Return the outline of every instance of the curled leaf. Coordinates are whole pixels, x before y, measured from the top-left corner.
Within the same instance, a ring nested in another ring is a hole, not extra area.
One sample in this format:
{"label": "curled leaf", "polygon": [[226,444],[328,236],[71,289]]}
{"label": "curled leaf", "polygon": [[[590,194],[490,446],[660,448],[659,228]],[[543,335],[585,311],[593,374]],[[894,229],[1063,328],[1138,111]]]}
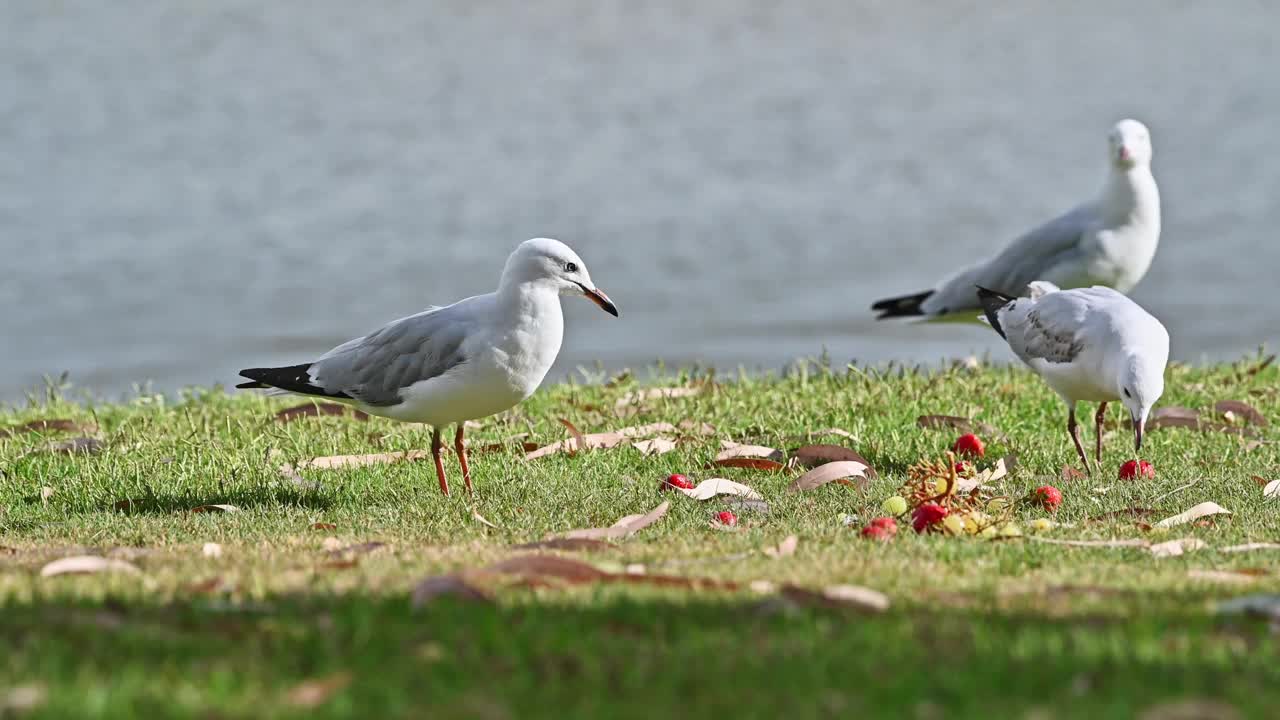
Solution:
{"label": "curled leaf", "polygon": [[439,597],[452,597],[474,602],[490,603],[494,599],[487,591],[472,584],[462,575],[456,574],[451,574],[426,578],[415,586],[411,596],[413,608],[420,607]]}
{"label": "curled leaf", "polygon": [[1236,418],[1242,418],[1246,424],[1262,427],[1268,426],[1268,421],[1259,410],[1245,402],[1233,400],[1225,400],[1215,403],[1213,411],[1224,416],[1229,422]]}
{"label": "curled leaf", "polygon": [[45,565],[41,570],[41,577],[50,577],[69,574],[93,574],[107,572],[122,572],[132,574],[140,573],[139,569],[130,563],[122,560],[87,555],[61,558]]}
{"label": "curled leaf", "polygon": [[739,496],[751,500],[761,500],[762,498],[756,491],[745,485],[724,478],[712,478],[703,481],[693,488],[688,489],[671,486],[669,489],[679,492],[687,497],[697,500],[707,500],[720,495],[728,495]]}
{"label": "curled leaf", "polygon": [[340,416],[349,415],[354,419],[361,421],[366,421],[370,418],[368,414],[345,405],[336,403],[313,402],[299,405],[284,409],[275,414],[274,420],[283,424],[304,418],[326,416]]}
{"label": "curled leaf", "polygon": [[1212,502],[1203,502],[1183,512],[1155,523],[1154,527],[1166,528],[1188,523],[1204,517],[1222,514],[1231,515],[1230,511]]}
{"label": "curled leaf", "polygon": [[787,487],[788,492],[807,491],[835,481],[845,481],[849,478],[857,478],[860,486],[865,487],[867,483],[867,474],[868,466],[863,463],[855,461],[835,461],[815,468],[803,474]]}
{"label": "curled leaf", "polygon": [[832,461],[851,461],[860,462],[867,466],[869,476],[875,477],[876,473],[868,461],[857,452],[844,446],[824,444],[802,446],[791,454],[799,463],[808,467],[814,467]]}
{"label": "curled leaf", "polygon": [[561,535],[562,538],[611,539],[626,537],[654,523],[665,515],[671,503],[665,501],[650,512],[642,515],[629,515],[620,519],[611,526],[606,528],[593,528],[570,531]]}
{"label": "curled leaf", "polygon": [[667,438],[659,437],[654,439],[639,441],[631,445],[646,456],[654,456],[664,454],[676,449],[677,443],[673,440]]}
{"label": "curled leaf", "polygon": [[731,441],[723,441],[722,450],[715,456],[715,462],[719,463],[723,461],[743,458],[758,459],[765,459],[779,462],[783,456],[781,451],[775,448],[765,446],[735,443]]}
{"label": "curled leaf", "polygon": [[1280,498],[1280,480],[1273,480],[1266,484],[1263,489],[1263,498],[1275,499]]}
{"label": "curled leaf", "polygon": [[574,454],[578,449],[587,447],[583,433],[570,421],[564,418],[558,418],[559,422],[567,428],[574,442],[566,449],[570,454]]}

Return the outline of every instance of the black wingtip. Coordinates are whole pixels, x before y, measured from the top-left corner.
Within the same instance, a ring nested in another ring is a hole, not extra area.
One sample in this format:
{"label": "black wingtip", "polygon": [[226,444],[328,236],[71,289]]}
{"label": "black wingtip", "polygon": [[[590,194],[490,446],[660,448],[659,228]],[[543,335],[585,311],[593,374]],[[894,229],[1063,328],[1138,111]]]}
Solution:
{"label": "black wingtip", "polygon": [[306,363],[298,365],[274,368],[253,368],[241,370],[239,374],[253,382],[241,383],[236,388],[249,389],[275,388],[301,394],[337,398],[351,398],[348,394],[341,392],[330,392],[312,383],[309,371],[312,363]]}
{"label": "black wingtip", "polygon": [[977,290],[977,295],[982,308],[988,320],[994,329],[999,333],[1001,337],[1008,339],[1000,323],[998,316],[999,311],[1017,298],[980,286],[975,286]]}
{"label": "black wingtip", "polygon": [[934,293],[933,289],[919,293],[880,300],[872,304],[871,309],[880,313],[876,316],[877,320],[899,317],[916,317],[925,315],[921,305]]}

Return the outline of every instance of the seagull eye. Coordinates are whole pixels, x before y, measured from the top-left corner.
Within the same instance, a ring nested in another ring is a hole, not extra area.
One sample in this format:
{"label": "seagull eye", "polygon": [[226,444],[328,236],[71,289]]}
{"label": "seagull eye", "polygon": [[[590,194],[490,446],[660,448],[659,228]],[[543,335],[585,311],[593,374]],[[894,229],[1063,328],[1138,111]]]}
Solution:
{"label": "seagull eye", "polygon": [[577,264],[573,262],[567,262],[564,267],[565,271],[568,273],[573,273],[577,272],[579,268]]}

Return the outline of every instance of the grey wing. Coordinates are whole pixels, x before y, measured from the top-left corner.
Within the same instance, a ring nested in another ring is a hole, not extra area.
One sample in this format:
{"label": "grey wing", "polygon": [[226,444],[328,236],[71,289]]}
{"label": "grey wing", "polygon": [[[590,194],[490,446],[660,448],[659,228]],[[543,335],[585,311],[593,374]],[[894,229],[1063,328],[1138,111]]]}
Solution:
{"label": "grey wing", "polygon": [[927,301],[925,309],[934,312],[949,312],[978,307],[973,290],[976,284],[1005,294],[1017,296],[1026,294],[1029,283],[1039,280],[1048,280],[1069,286],[1074,284],[1073,279],[1086,267],[1087,255],[1083,240],[1096,224],[1096,214],[1090,206],[1081,206],[1017,238],[991,259],[963,270],[942,283],[935,296]]}
{"label": "grey wing", "polygon": [[1044,296],[1037,300],[1023,299],[1015,302],[1014,315],[1005,326],[1011,348],[1026,361],[1037,359],[1053,363],[1067,363],[1075,359],[1085,347],[1084,332],[1090,308],[1089,297],[1073,292],[1056,292]]}
{"label": "grey wing", "polygon": [[369,335],[345,343],[327,353],[311,366],[312,382],[330,392],[343,392],[370,406],[390,406],[402,403],[401,390],[421,381],[437,377],[465,362],[462,345],[474,326],[474,320],[454,307],[435,308],[390,323]]}

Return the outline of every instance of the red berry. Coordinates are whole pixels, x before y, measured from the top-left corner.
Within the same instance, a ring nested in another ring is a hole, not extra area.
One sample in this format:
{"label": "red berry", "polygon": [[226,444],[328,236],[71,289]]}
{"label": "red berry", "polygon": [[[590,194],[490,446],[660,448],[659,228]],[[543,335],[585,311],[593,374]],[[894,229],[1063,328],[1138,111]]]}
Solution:
{"label": "red berry", "polygon": [[717,515],[717,520],[723,525],[733,527],[731,526],[736,526],[738,520],[735,514],[728,510],[722,511]]}
{"label": "red berry", "polygon": [[955,454],[975,457],[983,457],[985,454],[985,448],[983,442],[974,434],[970,433],[961,436],[956,440],[951,449]]}
{"label": "red berry", "polygon": [[893,517],[877,517],[861,530],[861,537],[887,541],[893,537],[897,531],[897,524]]}
{"label": "red berry", "polygon": [[1061,505],[1063,498],[1062,494],[1056,487],[1050,486],[1043,486],[1036,489],[1033,493],[1033,498],[1040,503],[1046,511],[1053,512]]}
{"label": "red berry", "polygon": [[935,503],[927,503],[916,508],[913,514],[913,527],[917,533],[922,533],[931,526],[940,523],[950,512],[944,507]]}
{"label": "red berry", "polygon": [[1155,478],[1155,471],[1153,465],[1145,460],[1141,461],[1130,460],[1124,463],[1119,470],[1119,479],[1125,480],[1134,479],[1141,477],[1146,478]]}
{"label": "red berry", "polygon": [[687,477],[681,474],[671,474],[664,482],[664,486],[670,486],[682,489],[692,489],[696,486]]}
{"label": "red berry", "polygon": [[960,461],[962,462],[955,462],[954,469],[957,475],[962,476],[966,474],[969,470],[969,466],[967,463]]}

